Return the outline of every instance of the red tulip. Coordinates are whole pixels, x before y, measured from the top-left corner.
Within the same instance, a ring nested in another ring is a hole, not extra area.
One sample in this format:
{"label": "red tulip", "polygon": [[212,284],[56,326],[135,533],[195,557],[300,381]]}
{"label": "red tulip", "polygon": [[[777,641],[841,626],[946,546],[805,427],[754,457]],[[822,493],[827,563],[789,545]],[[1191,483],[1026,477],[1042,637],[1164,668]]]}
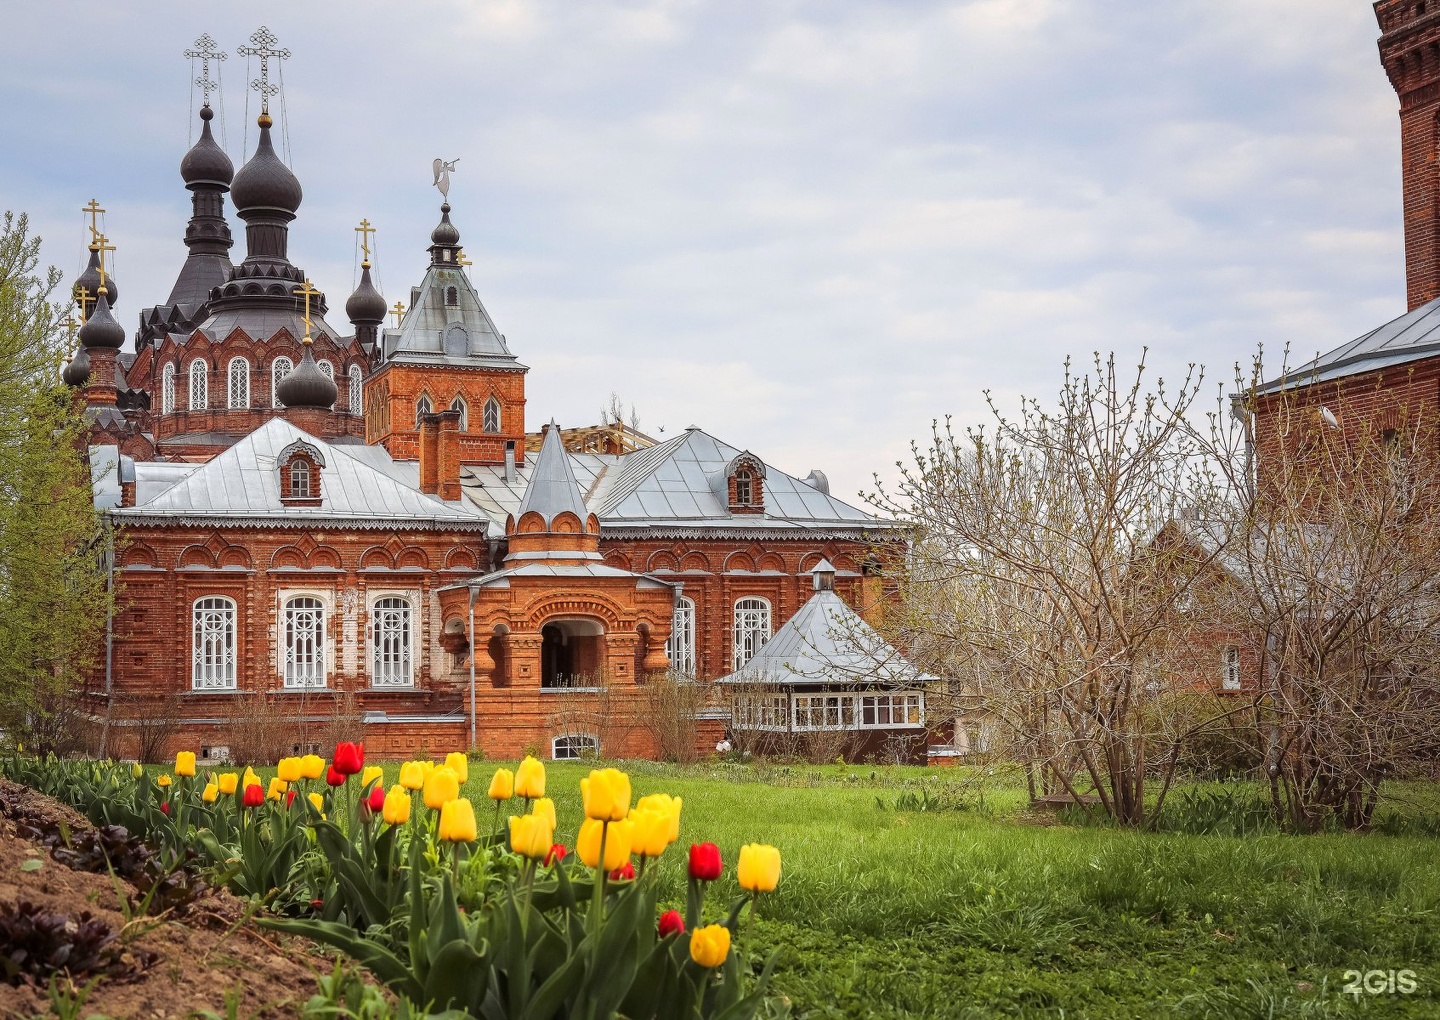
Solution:
{"label": "red tulip", "polygon": [[242,800],[243,807],[250,808],[263,806],[265,799],[265,790],[258,784],[251,784],[245,788]]}
{"label": "red tulip", "polygon": [[327,784],[332,787],[337,787],[344,784],[348,774],[337,769],[333,764],[327,771],[326,780]]}
{"label": "red tulip", "polygon": [[716,881],[723,872],[720,851],[715,843],[703,843],[701,844],[692,844],[689,853],[689,874],[692,879],[703,881]]}
{"label": "red tulip", "polygon": [[310,904],[313,909],[318,910],[322,909],[324,904],[322,899],[317,898],[312,900]]}
{"label": "red tulip", "polygon": [[636,874],[632,863],[628,861],[625,864],[609,873],[609,877],[612,881],[625,880],[633,880]]}
{"label": "red tulip", "polygon": [[385,795],[385,791],[382,785],[377,784],[370,792],[367,805],[370,812],[374,814],[380,814],[383,810]]}
{"label": "red tulip", "polygon": [[169,802],[164,802],[159,806],[162,813],[168,816],[170,813],[170,806]]}
{"label": "red tulip", "polygon": [[561,843],[553,844],[544,861],[544,866],[549,866],[555,863],[562,861],[568,852],[566,847]]}
{"label": "red tulip", "polygon": [[293,790],[287,791],[285,804],[287,809],[292,805],[297,795],[297,791]]}
{"label": "red tulip", "polygon": [[[364,754],[363,743],[347,742],[338,742],[333,758],[332,771],[344,776],[359,774],[364,769]],[[331,785],[339,785],[332,782]]]}
{"label": "red tulip", "polygon": [[683,934],[685,930],[684,922],[679,912],[672,909],[662,914],[659,919],[658,926],[658,933],[660,938],[664,938],[672,934]]}

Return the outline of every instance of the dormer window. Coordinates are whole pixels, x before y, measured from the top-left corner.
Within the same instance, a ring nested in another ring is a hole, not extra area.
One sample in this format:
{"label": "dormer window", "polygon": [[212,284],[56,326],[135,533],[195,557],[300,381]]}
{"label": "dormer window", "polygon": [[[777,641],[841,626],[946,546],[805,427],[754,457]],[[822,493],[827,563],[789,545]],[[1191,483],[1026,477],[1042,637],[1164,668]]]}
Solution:
{"label": "dormer window", "polygon": [[445,295],[445,304],[448,306],[458,306],[458,289],[453,286],[446,288]]}
{"label": "dormer window", "polygon": [[727,497],[728,508],[731,513],[764,513],[764,488],[765,466],[758,458],[747,452],[742,452],[733,458],[726,467],[724,493]]}
{"label": "dormer window", "polygon": [[281,452],[278,458],[281,501],[286,505],[321,506],[321,472],[324,465],[324,460],[318,449],[309,443],[298,440]]}

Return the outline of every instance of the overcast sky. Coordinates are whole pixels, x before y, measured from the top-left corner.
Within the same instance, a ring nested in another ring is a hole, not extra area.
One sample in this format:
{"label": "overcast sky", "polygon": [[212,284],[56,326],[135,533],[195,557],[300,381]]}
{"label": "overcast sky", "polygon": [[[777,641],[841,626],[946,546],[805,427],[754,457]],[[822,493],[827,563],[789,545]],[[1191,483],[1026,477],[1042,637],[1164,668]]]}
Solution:
{"label": "overcast sky", "polygon": [[[291,257],[341,307],[357,274],[353,227],[363,215],[377,225],[379,283],[391,303],[420,281],[438,205],[430,160],[460,158],[450,197],[480,295],[529,372],[527,426],[592,424],[612,391],[637,408],[643,430],[667,437],[693,423],[797,476],[821,467],[846,499],[893,466],[936,415],[981,422],[987,388],[1003,403],[1056,391],[1064,357],[1113,350],[1129,362],[1148,344],[1156,371],[1170,378],[1198,360],[1218,379],[1260,343],[1309,358],[1404,312],[1396,101],[1377,59],[1372,6],[1360,0],[824,0],[523,1],[54,3],[7,4],[0,205],[30,214],[48,259],[72,277],[84,263],[83,203],[100,198],[114,244],[122,323],[166,296],[181,262],[189,201],[177,174],[199,108],[184,50],[206,31],[232,56],[222,66],[224,144],[238,167],[247,133],[246,61],[234,51],[263,23],[292,51],[283,75],[290,158],[306,196],[291,232]],[[257,100],[248,92],[251,148]]]}

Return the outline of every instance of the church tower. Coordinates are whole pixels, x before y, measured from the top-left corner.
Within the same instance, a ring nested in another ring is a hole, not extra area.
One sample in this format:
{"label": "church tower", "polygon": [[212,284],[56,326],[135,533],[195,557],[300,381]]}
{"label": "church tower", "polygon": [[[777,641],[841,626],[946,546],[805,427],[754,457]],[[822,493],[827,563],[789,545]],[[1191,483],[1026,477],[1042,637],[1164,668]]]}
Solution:
{"label": "church tower", "polygon": [[1440,0],[1380,0],[1373,5],[1382,34],[1379,40],[1380,59],[1399,99],[1402,155],[1403,206],[1408,308],[1413,309],[1440,296]]}

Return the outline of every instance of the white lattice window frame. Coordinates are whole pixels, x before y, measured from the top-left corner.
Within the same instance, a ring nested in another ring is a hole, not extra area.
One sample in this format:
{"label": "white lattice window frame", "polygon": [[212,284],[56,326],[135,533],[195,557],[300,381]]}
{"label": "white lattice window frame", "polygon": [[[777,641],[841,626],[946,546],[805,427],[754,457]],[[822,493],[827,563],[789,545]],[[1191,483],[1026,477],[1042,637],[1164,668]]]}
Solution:
{"label": "white lattice window frame", "polygon": [[175,381],[176,377],[176,367],[174,363],[168,363],[162,368],[161,405],[162,413],[168,414],[174,412],[176,391]]}
{"label": "white lattice window frame", "polygon": [[230,360],[227,367],[227,407],[231,409],[248,409],[250,402],[250,364],[246,358],[236,357]]}
{"label": "white lattice window frame", "polygon": [[294,364],[290,358],[282,356],[276,358],[271,364],[271,397],[272,407],[279,408],[283,406],[278,394],[278,384],[294,370]]}
{"label": "white lattice window frame", "polygon": [[237,683],[237,609],[235,600],[226,596],[203,596],[192,603],[192,689],[199,691],[234,691]]}
{"label": "white lattice window frame", "polygon": [[493,395],[484,404],[482,412],[482,430],[488,434],[499,434],[502,429],[502,408],[500,403]]}
{"label": "white lattice window frame", "polygon": [[202,358],[191,362],[188,370],[189,384],[188,408],[192,410],[208,409],[208,365]]}
{"label": "white lattice window frame", "polygon": [[[318,690],[327,688],[328,667],[333,660],[334,653],[328,633],[334,607],[332,593],[317,590],[295,589],[278,593],[277,618],[277,661],[284,690]],[[293,604],[304,598],[319,604],[317,608],[304,608],[303,613],[318,614],[318,620],[307,620],[301,617],[302,607]],[[292,641],[292,625],[297,628]]]}
{"label": "white lattice window frame", "polygon": [[433,405],[428,395],[422,395],[416,400],[415,411],[415,428],[419,429],[421,425],[421,420],[423,416],[433,413]]}
{"label": "white lattice window frame", "polygon": [[696,670],[695,647],[695,602],[687,597],[680,597],[674,606],[671,631],[667,643],[667,655],[673,671],[694,678]]}
{"label": "white lattice window frame", "polygon": [[[371,687],[385,689],[412,689],[415,685],[419,632],[421,593],[415,590],[380,590],[371,592],[368,599],[368,658]],[[401,623],[391,615],[397,612],[396,607],[386,604],[395,602],[405,604],[403,630],[396,629]],[[403,648],[396,648],[395,640],[403,635]]]}
{"label": "white lattice window frame", "polygon": [[924,726],[925,705],[923,692],[889,692],[874,694],[858,695],[857,727],[863,729],[920,728]]}
{"label": "white lattice window frame", "polygon": [[788,698],[783,694],[744,694],[735,698],[732,708],[735,726],[744,729],[785,732],[788,728],[789,720]]}
{"label": "white lattice window frame", "polygon": [[462,396],[457,395],[452,402],[449,410],[460,412],[459,430],[463,432],[468,430],[468,405]]}
{"label": "white lattice window frame", "polygon": [[732,660],[734,669],[740,669],[752,658],[772,635],[772,620],[770,603],[764,598],[751,596],[738,599],[734,606],[734,643]]}
{"label": "white lattice window frame", "polygon": [[797,731],[836,730],[855,729],[855,695],[822,693],[818,694],[795,694],[792,700],[793,728]]}
{"label": "white lattice window frame", "polygon": [[348,398],[348,406],[350,414],[359,415],[363,413],[363,373],[359,366],[351,366],[348,372],[349,387]]}
{"label": "white lattice window frame", "polygon": [[600,742],[597,735],[586,733],[556,735],[551,742],[551,760],[574,760],[598,757],[600,750]]}

